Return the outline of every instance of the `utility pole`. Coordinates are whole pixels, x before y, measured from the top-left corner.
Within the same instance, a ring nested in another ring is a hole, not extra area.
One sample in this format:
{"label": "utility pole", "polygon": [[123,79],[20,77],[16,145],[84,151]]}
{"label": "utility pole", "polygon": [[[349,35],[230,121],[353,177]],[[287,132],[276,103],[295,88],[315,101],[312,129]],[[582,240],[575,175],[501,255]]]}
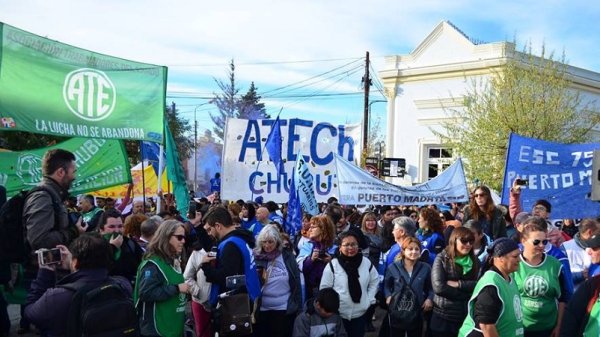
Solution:
{"label": "utility pole", "polygon": [[368,126],[369,116],[369,95],[371,82],[370,78],[369,69],[370,60],[369,59],[369,53],[367,50],[366,54],[365,65],[365,74],[363,78],[364,92],[363,130],[363,153],[365,157],[368,152],[368,132],[369,124]]}

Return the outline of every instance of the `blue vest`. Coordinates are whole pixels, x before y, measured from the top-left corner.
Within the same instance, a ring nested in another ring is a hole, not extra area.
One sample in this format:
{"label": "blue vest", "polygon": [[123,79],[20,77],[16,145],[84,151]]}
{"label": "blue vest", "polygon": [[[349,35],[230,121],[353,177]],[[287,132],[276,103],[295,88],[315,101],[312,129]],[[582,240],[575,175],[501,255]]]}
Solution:
{"label": "blue vest", "polygon": [[[246,286],[250,299],[253,301],[260,296],[261,290],[255,263],[254,258],[247,243],[242,239],[236,236],[232,236],[218,244],[217,259],[220,259],[224,246],[228,243],[234,243],[240,251],[242,253],[244,266],[244,273],[246,277]],[[210,296],[210,303],[214,305],[218,302],[218,296],[221,292],[220,288],[218,284],[212,284]]]}
{"label": "blue vest", "polygon": [[422,248],[422,252],[428,251],[429,255],[428,262],[430,266],[434,264],[433,263],[437,254],[433,249],[435,245],[435,242],[439,240],[444,241],[443,236],[436,232],[431,233],[433,234],[425,235],[421,233],[418,233],[418,238],[421,242]]}

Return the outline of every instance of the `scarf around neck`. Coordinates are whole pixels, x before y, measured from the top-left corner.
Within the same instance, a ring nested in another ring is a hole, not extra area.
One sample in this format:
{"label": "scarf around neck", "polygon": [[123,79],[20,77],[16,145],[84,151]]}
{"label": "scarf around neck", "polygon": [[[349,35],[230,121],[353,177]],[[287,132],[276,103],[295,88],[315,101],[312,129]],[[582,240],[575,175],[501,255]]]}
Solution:
{"label": "scarf around neck", "polygon": [[351,298],[354,303],[359,303],[362,295],[362,290],[360,286],[358,269],[359,269],[363,256],[359,253],[354,256],[350,257],[340,254],[337,258],[339,263],[342,267],[346,273],[348,278],[348,285]]}
{"label": "scarf around neck", "polygon": [[466,255],[462,257],[455,257],[455,263],[460,266],[461,266],[463,271],[463,275],[466,275],[472,269],[473,265],[473,260],[471,259],[469,255]]}

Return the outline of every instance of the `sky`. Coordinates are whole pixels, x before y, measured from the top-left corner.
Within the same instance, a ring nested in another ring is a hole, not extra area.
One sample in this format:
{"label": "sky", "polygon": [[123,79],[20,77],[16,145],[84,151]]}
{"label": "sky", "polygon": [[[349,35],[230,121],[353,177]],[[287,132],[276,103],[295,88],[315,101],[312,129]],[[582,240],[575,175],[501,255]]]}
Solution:
{"label": "sky", "polygon": [[[212,124],[208,114],[217,110],[207,102],[220,90],[214,79],[227,81],[229,61],[234,60],[236,81],[242,95],[254,81],[270,115],[275,116],[281,111],[281,118],[300,118],[337,123],[361,123],[363,114],[362,80],[365,54],[369,50],[373,85],[370,94],[371,101],[383,100],[382,85],[376,74],[385,68],[384,57],[410,53],[442,20],[448,20],[470,37],[483,42],[516,41],[521,46],[530,41],[535,51],[542,45],[560,55],[564,51],[569,65],[600,72],[600,4],[584,0],[562,1],[508,1],[430,0],[408,1],[359,0],[329,1],[319,0],[291,1],[285,0],[221,1],[155,0],[76,0],[0,0],[0,22],[52,39],[96,52],[141,62],[168,66],[167,103],[175,102],[183,118],[198,121],[200,134]],[[376,102],[371,105],[371,122],[380,119],[385,122],[385,103]]]}

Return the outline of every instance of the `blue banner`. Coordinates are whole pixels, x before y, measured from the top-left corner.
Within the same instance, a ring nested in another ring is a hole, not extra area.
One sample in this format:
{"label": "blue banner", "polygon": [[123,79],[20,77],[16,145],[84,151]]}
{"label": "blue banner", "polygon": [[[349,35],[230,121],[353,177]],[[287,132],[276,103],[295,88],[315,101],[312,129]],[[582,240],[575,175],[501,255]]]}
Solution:
{"label": "blue banner", "polygon": [[314,179],[309,167],[303,157],[304,156],[299,155],[297,160],[294,174],[292,179],[295,185],[294,185],[297,191],[303,212],[314,216],[319,213],[319,208],[314,191]]}
{"label": "blue banner", "polygon": [[423,205],[458,202],[467,202],[469,198],[462,162],[460,158],[438,176],[428,182],[413,186],[397,186],[381,180],[337,155],[335,155],[339,193],[339,200],[341,204],[375,205]]}
{"label": "blue banner", "polygon": [[[159,144],[153,142],[145,141],[141,141],[140,144],[141,151],[142,161],[148,161],[152,166],[157,177],[159,173],[159,157],[160,149]],[[163,159],[166,163],[166,157],[164,152],[163,155]]]}
{"label": "blue banner", "polygon": [[509,204],[509,192],[515,178],[525,179],[529,181],[527,186],[522,186],[521,199],[523,210],[530,211],[536,200],[543,199],[549,201],[552,206],[551,218],[571,218],[594,217],[600,215],[600,203],[590,200],[592,172],[592,159],[594,149],[600,148],[600,143],[572,144],[560,144],[522,136],[515,134],[510,134],[502,196],[502,203]]}

